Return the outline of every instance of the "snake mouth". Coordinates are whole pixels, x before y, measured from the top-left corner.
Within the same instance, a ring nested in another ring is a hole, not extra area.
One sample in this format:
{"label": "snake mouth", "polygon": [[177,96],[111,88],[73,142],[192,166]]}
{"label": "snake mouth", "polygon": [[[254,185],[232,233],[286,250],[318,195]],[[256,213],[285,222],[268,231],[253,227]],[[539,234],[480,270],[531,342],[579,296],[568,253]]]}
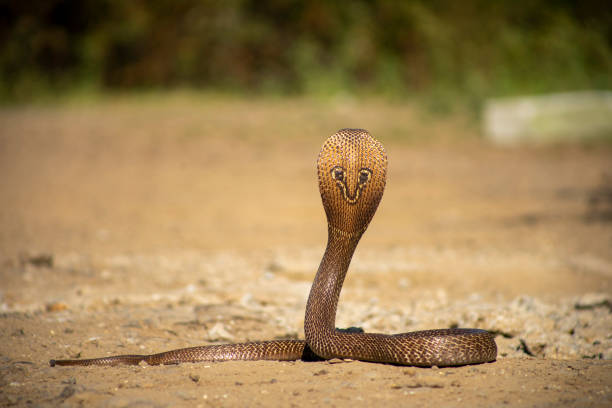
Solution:
{"label": "snake mouth", "polygon": [[346,183],[346,169],[341,166],[336,166],[330,170],[331,176],[335,181],[345,201],[351,205],[355,205],[358,201],[366,185],[372,176],[372,170],[368,168],[364,167],[359,170],[358,182],[352,195]]}

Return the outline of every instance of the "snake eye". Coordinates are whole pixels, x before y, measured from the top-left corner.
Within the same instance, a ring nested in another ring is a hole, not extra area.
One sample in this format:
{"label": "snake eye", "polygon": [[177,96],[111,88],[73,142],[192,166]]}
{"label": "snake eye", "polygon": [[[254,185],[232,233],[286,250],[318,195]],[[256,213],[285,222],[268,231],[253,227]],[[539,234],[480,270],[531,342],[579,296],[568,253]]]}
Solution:
{"label": "snake eye", "polygon": [[362,185],[369,181],[369,178],[370,180],[372,174],[371,170],[364,168],[360,170],[359,175],[359,184],[363,184]]}
{"label": "snake eye", "polygon": [[333,179],[340,181],[344,181],[344,169],[340,167],[336,167],[332,169],[331,174]]}

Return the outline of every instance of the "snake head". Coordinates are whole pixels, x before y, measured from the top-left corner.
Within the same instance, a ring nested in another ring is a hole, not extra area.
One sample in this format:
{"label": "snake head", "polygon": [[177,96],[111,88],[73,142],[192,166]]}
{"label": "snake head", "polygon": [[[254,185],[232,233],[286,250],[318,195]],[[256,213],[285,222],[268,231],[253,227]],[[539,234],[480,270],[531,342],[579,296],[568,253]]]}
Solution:
{"label": "snake head", "polygon": [[341,129],[326,140],[320,152],[317,164],[319,187],[329,226],[348,234],[361,234],[366,229],[374,214],[382,197],[386,183],[387,157],[382,144],[372,137],[368,131],[363,129]]}

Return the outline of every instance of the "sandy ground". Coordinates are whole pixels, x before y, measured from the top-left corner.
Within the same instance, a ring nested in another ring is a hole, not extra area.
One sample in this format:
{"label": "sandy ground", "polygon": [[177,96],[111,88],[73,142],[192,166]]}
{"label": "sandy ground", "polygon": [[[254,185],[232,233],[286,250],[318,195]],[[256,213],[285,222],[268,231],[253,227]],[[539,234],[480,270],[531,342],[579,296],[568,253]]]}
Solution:
{"label": "sandy ground", "polygon": [[[612,394],[612,147],[606,145],[499,148],[482,143],[461,120],[423,117],[407,106],[370,101],[245,100],[173,96],[54,106],[3,108],[0,113],[0,405],[5,406],[481,406],[611,406]],[[358,249],[341,296],[337,325],[389,333],[441,327],[479,327],[495,332],[500,355],[495,363],[464,367],[427,369],[358,362],[236,362],[105,368],[50,368],[48,359],[147,353],[194,345],[285,338],[303,338],[303,313],[307,294],[325,244],[326,228],[315,177],[314,162],[323,140],[340,127],[366,127],[386,146],[390,162],[387,190],[371,226]]]}

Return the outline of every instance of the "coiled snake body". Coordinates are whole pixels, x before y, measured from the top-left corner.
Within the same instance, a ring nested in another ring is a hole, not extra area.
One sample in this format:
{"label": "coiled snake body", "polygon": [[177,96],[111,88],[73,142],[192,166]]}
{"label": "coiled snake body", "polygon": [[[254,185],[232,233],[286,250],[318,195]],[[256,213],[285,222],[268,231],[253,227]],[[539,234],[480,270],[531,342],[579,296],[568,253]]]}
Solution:
{"label": "coiled snake body", "polygon": [[388,335],[339,330],[335,329],[335,318],[339,294],[354,251],[373,216],[382,197],[386,182],[387,158],[383,146],[364,129],[341,129],[325,142],[319,155],[317,166],[320,192],[328,221],[328,243],[309,295],[305,317],[305,340],[284,340],[184,348],[151,355],[126,355],[77,360],[50,360],[50,366],[138,364],[144,362],[153,365],[205,361],[242,360],[281,360],[347,358],[366,361],[421,366],[452,366],[495,361],[497,349],[492,333],[477,329],[439,329]]}

